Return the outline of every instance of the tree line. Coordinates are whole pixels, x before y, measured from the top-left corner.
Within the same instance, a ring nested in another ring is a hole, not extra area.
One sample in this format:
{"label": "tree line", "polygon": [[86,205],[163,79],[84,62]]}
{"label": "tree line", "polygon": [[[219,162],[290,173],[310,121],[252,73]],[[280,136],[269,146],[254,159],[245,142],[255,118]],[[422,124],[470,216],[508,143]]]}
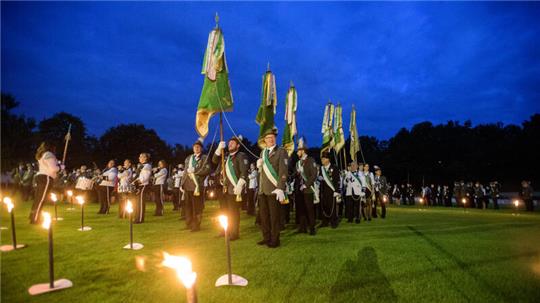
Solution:
{"label": "tree line", "polygon": [[[504,189],[515,190],[521,180],[530,180],[536,185],[540,169],[538,154],[540,150],[540,114],[534,114],[520,125],[504,124],[500,122],[472,126],[472,122],[449,121],[445,124],[434,125],[427,121],[416,124],[410,129],[402,128],[389,140],[379,140],[372,136],[359,136],[362,152],[358,154],[359,161],[363,159],[372,165],[379,165],[392,182],[402,183],[423,184],[449,184],[457,180],[488,182],[496,180],[503,184]],[[52,142],[57,148],[57,154],[60,158],[64,145],[64,138],[71,123],[71,138],[68,156],[68,167],[77,167],[84,164],[101,168],[110,158],[120,161],[127,159],[136,160],[141,151],[150,152],[154,160],[163,159],[172,164],[183,163],[185,157],[191,153],[191,146],[179,144],[170,145],[160,138],[156,131],[141,124],[121,124],[110,128],[98,138],[88,134],[84,123],[80,118],[65,112],[59,112],[37,123],[35,119],[16,114],[12,111],[20,104],[12,95],[1,93],[1,130],[2,142],[1,159],[2,171],[10,170],[21,162],[34,161],[34,153],[40,142],[46,140]],[[256,143],[246,138],[243,143],[255,156],[260,152]],[[312,146],[308,152],[318,160],[320,149]],[[335,161],[339,165],[343,165],[343,161]],[[348,152],[349,139],[345,147]]]}

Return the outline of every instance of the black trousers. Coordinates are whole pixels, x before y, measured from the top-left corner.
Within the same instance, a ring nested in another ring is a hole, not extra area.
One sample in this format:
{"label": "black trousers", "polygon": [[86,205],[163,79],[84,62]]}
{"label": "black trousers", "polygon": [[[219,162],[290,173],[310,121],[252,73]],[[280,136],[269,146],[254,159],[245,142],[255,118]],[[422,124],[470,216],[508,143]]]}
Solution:
{"label": "black trousers", "polygon": [[228,219],[228,229],[229,235],[231,239],[237,239],[239,236],[240,214],[240,210],[242,202],[236,202],[236,195],[232,194],[223,194],[224,205],[224,209],[223,211],[226,215]]}
{"label": "black trousers", "polygon": [[163,216],[164,210],[164,185],[153,185],[153,194],[154,202],[156,206],[154,215],[157,216]]}
{"label": "black trousers", "polygon": [[179,210],[180,208],[180,202],[182,194],[182,193],[179,188],[174,187],[172,197],[173,206],[173,210]]}
{"label": "black trousers", "polygon": [[375,209],[374,207],[375,212],[377,211],[376,209],[377,205],[380,205],[381,209],[381,218],[385,218],[386,216],[386,204],[384,200],[383,194],[379,193],[377,193],[376,196]]}
{"label": "black trousers", "polygon": [[186,220],[186,227],[192,231],[196,231],[200,230],[200,226],[202,217],[203,201],[203,196],[202,192],[199,196],[194,196],[194,191],[185,191],[184,197]]}
{"label": "black trousers", "polygon": [[321,225],[322,227],[326,226],[330,223],[332,227],[336,227],[338,223],[338,205],[333,196],[333,192],[326,193],[321,193],[321,202],[320,200],[321,207],[322,219]]}
{"label": "black trousers", "polygon": [[112,194],[114,188],[113,187],[105,186],[98,186],[98,200],[100,204],[100,209],[98,213],[99,214],[108,214],[110,209]]}
{"label": "black trousers", "polygon": [[137,197],[137,201],[134,206],[134,223],[142,223],[144,222],[146,203],[150,194],[150,189],[148,185],[143,185],[139,187],[139,192]]}
{"label": "black trousers", "polygon": [[532,198],[527,198],[529,199],[523,199],[524,201],[524,203],[526,207],[526,211],[532,211],[530,212],[534,211],[534,207],[533,200]]}
{"label": "black trousers", "polygon": [[354,220],[360,220],[360,196],[358,196],[353,194],[350,196],[346,196],[345,201],[346,206],[345,209],[346,216],[349,222],[351,222]]}
{"label": "black trousers", "polygon": [[297,211],[298,219],[299,230],[305,232],[309,227],[310,231],[315,229],[315,210],[313,201],[314,201],[314,193],[297,193],[295,197],[296,213]]}
{"label": "black trousers", "polygon": [[48,198],[53,182],[53,178],[46,175],[37,175],[36,180],[37,186],[35,192],[33,204],[31,210],[29,217],[31,224],[38,224],[41,220],[40,216],[42,208],[45,202]]}
{"label": "black trousers", "polygon": [[255,215],[255,206],[256,192],[256,188],[254,189],[248,189],[247,192],[247,214],[250,215]]}
{"label": "black trousers", "polygon": [[276,199],[276,195],[270,195],[260,194],[258,197],[259,208],[260,214],[260,225],[264,241],[270,244],[279,244],[279,240],[281,228],[281,205]]}
{"label": "black trousers", "polygon": [[368,190],[363,200],[362,201],[362,215],[365,220],[371,220],[372,214],[373,198],[372,200],[371,194]]}
{"label": "black trousers", "polygon": [[493,197],[492,199],[493,201],[493,205],[494,209],[499,209],[498,200],[498,198],[497,197]]}

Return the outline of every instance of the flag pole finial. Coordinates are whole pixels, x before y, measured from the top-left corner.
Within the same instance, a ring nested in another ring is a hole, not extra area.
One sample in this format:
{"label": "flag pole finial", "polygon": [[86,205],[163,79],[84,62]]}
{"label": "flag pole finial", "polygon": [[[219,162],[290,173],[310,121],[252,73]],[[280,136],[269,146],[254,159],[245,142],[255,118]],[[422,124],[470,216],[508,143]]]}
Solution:
{"label": "flag pole finial", "polygon": [[292,80],[290,80],[290,86],[293,87],[294,87],[294,84]]}
{"label": "flag pole finial", "polygon": [[214,19],[216,24],[216,26],[214,27],[219,28],[219,16],[217,11],[215,14],[215,15]]}
{"label": "flag pole finial", "polygon": [[272,71],[270,69],[270,62],[268,62],[267,65],[267,72],[268,72]]}

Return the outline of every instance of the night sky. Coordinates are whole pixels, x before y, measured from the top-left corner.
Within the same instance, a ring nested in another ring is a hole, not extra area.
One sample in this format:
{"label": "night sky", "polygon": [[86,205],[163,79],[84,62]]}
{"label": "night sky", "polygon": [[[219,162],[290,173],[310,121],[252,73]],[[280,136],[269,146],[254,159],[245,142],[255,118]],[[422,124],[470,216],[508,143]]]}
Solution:
{"label": "night sky", "polygon": [[82,118],[90,134],[100,136],[107,128],[123,123],[141,123],[154,130],[169,143],[189,144],[197,137],[194,127],[195,113],[203,82],[200,71],[208,34],[214,26],[214,13],[220,14],[236,111],[227,115],[235,130],[254,141],[259,130],[254,120],[260,102],[261,78],[269,61],[276,76],[279,101],[276,119],[278,128],[283,131],[284,98],[291,79],[298,89],[298,128],[311,145],[321,145],[320,130],[324,106],[329,99],[344,106],[344,123],[348,137],[349,112],[353,102],[358,110],[357,120],[360,134],[386,139],[392,136],[402,127],[408,127],[425,120],[440,124],[450,120],[472,120],[473,125],[498,121],[519,124],[540,110],[540,3],[270,3],[127,3],[123,2],[67,3],[2,3],[1,90],[12,94],[22,103],[17,112],[40,120],[60,111],[66,111]]}

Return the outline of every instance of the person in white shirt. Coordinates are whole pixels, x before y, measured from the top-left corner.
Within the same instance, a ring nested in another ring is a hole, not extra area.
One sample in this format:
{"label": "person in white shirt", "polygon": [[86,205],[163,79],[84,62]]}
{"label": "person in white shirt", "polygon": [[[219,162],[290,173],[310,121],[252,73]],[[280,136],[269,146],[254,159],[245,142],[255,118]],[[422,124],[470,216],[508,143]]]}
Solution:
{"label": "person in white shirt", "polygon": [[137,201],[134,208],[134,223],[137,224],[143,223],[145,214],[146,200],[148,200],[149,189],[150,183],[150,179],[152,175],[152,166],[148,163],[150,159],[150,154],[146,153],[141,153],[139,156],[139,161],[141,168],[137,178],[134,182],[138,187],[138,196]]}
{"label": "person in white shirt", "polygon": [[56,148],[47,142],[42,142],[38,148],[35,157],[39,165],[39,170],[36,177],[37,187],[36,187],[34,200],[29,217],[31,224],[38,224],[41,220],[41,212],[43,205],[48,198],[50,190],[53,184],[53,180],[57,178],[57,175],[61,168],[58,164],[58,161],[54,154]]}
{"label": "person in white shirt", "polygon": [[174,184],[173,197],[173,211],[177,211],[181,209],[182,200],[182,193],[180,190],[180,186],[181,180],[183,177],[184,172],[184,168],[183,164],[179,164],[177,169],[176,170],[173,175]]}
{"label": "person in white shirt", "polygon": [[255,206],[256,194],[258,186],[258,180],[259,174],[257,169],[255,163],[251,163],[250,165],[250,169],[248,177],[249,180],[247,196],[247,214],[250,215],[254,216],[255,214]]}
{"label": "person in white shirt", "polygon": [[114,160],[110,160],[108,163],[106,168],[104,169],[99,178],[101,180],[98,185],[98,200],[100,204],[100,209],[97,214],[108,214],[110,209],[112,195],[117,181],[118,170]]}
{"label": "person in white shirt", "polygon": [[158,168],[154,175],[153,180],[154,180],[153,184],[154,200],[156,207],[154,216],[163,216],[164,208],[164,196],[166,188],[166,181],[168,173],[167,166],[166,162],[163,160],[158,161]]}
{"label": "person in white shirt", "polygon": [[358,165],[355,161],[351,162],[349,171],[347,171],[345,178],[345,197],[345,212],[347,219],[348,224],[353,222],[353,219],[356,224],[361,223],[360,202],[361,198],[365,196],[362,189],[366,187],[362,182],[366,178],[360,178],[360,174],[358,171]]}
{"label": "person in white shirt", "polygon": [[119,218],[126,218],[127,214],[125,210],[126,205],[131,193],[133,188],[131,184],[132,180],[133,173],[132,164],[130,160],[126,159],[123,166],[119,166],[119,172],[117,176],[119,181],[118,182],[118,189],[117,189],[119,196]]}

